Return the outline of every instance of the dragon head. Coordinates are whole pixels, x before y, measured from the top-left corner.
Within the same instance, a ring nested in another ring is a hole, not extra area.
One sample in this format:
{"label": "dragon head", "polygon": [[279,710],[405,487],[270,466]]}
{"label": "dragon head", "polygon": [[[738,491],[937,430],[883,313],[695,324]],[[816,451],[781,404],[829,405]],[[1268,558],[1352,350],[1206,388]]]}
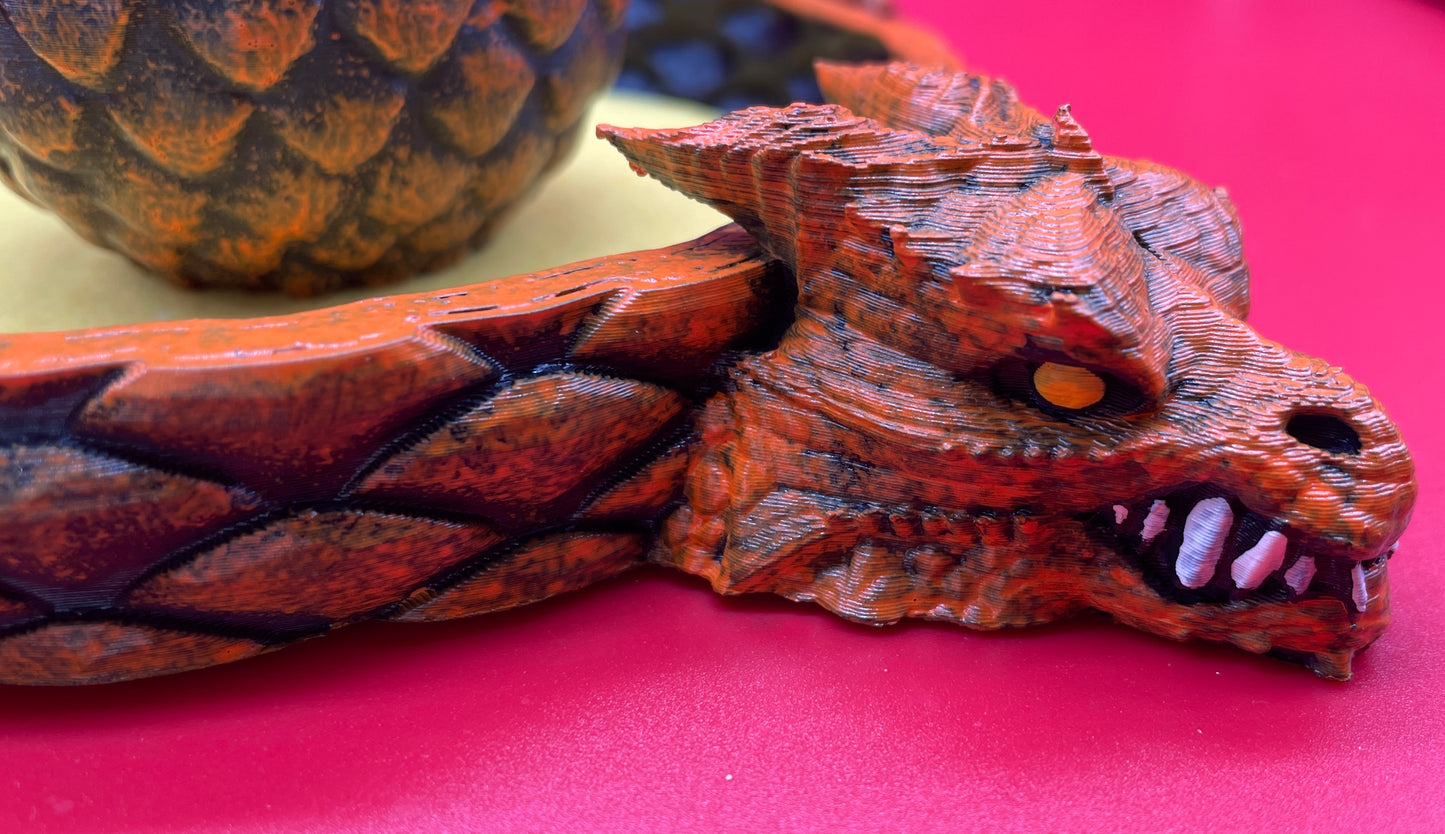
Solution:
{"label": "dragon head", "polygon": [[[1408,520],[1417,490],[1410,458],[1397,430],[1365,388],[1335,367],[1262,338],[1247,324],[1248,278],[1236,215],[1226,195],[1163,166],[1102,156],[1065,106],[1050,120],[1022,105],[1007,84],[978,76],[895,65],[819,67],[821,85],[835,105],[748,109],[701,127],[674,131],[603,129],[638,169],[727,213],[795,272],[798,288],[796,333],[830,333],[848,347],[814,363],[864,393],[831,398],[830,420],[910,451],[909,476],[889,480],[887,454],[876,453],[870,489],[902,504],[977,508],[1028,530],[1028,550],[1011,569],[1015,593],[994,584],[990,606],[961,606],[951,618],[991,626],[1039,620],[1024,608],[1050,608],[1017,588],[1046,587],[1136,627],[1175,638],[1203,637],[1304,662],[1324,677],[1348,679],[1353,655],[1377,638],[1389,619],[1387,562]],[[948,605],[926,594],[908,613],[937,617]]]}

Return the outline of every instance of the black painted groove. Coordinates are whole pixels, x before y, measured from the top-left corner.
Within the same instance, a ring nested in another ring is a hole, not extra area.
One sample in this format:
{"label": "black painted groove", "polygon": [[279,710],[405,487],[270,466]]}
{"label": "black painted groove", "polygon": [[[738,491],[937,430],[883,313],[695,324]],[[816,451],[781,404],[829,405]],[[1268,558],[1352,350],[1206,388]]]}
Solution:
{"label": "black painted groove", "polygon": [[159,558],[127,584],[116,595],[117,599],[126,597],[136,589],[155,577],[187,564],[203,553],[216,548],[231,540],[262,530],[274,523],[295,515],[291,507],[273,505],[254,515],[225,526],[207,535],[200,537],[181,547]]}
{"label": "black painted groove", "polygon": [[19,625],[0,629],[0,640],[39,630],[48,626],[78,623],[111,623],[126,626],[139,626],[178,632],[252,640],[269,646],[283,644],[326,633],[338,622],[309,615],[220,615],[190,616],[175,611],[117,607],[90,609],[83,612],[55,614]]}
{"label": "black painted groove", "polygon": [[[600,363],[589,363],[560,360],[536,364],[528,371],[517,375],[518,379],[534,379],[554,375],[569,374],[607,380],[639,382],[674,392],[691,399],[691,386],[679,386],[675,381],[643,374],[620,370],[612,366]],[[711,362],[703,368],[710,367]]]}
{"label": "black painted groove", "polygon": [[[422,442],[433,434],[459,419],[514,385],[518,378],[499,363],[493,363],[499,372],[497,376],[479,382],[437,399],[408,426],[402,427],[390,440],[379,445],[344,483],[337,493],[338,500],[347,500],[362,483],[389,460]],[[486,356],[478,350],[477,355]]]}
{"label": "black painted groove", "polygon": [[[93,369],[84,368],[76,369],[75,378],[60,381],[57,385],[62,391],[36,402],[15,406],[0,406],[0,445],[39,444],[59,441],[73,434],[72,429],[80,413],[93,401],[118,381],[135,370],[134,362],[104,363]],[[6,379],[0,375],[0,388],[5,388]],[[22,377],[20,385],[30,386]]]}
{"label": "black painted groove", "polygon": [[[692,408],[683,411],[656,433],[630,457],[617,463],[591,490],[585,493],[573,512],[573,516],[585,511],[598,499],[609,491],[635,476],[648,466],[675,449],[689,445],[694,436],[693,423],[698,409]],[[686,475],[678,477],[677,490],[681,495]]]}
{"label": "black painted groove", "polygon": [[[378,610],[376,617],[393,616],[411,594],[424,587],[439,595],[479,575],[491,567],[505,561],[508,557],[524,547],[544,538],[560,534],[583,535],[651,535],[650,525],[627,522],[599,522],[595,523],[571,523],[536,527],[485,550],[430,577],[396,601]],[[646,563],[645,557],[639,560],[638,565]]]}
{"label": "black painted groove", "polygon": [[210,466],[181,458],[155,448],[141,448],[125,442],[74,434],[51,445],[61,448],[69,448],[92,455],[97,455],[157,473],[166,477],[181,478],[214,484],[229,489],[239,489],[261,500],[264,493],[255,489],[249,485]]}
{"label": "black painted groove", "polygon": [[0,599],[5,599],[25,605],[29,609],[42,616],[46,616],[53,611],[53,607],[47,600],[12,583],[6,581],[0,576]]}

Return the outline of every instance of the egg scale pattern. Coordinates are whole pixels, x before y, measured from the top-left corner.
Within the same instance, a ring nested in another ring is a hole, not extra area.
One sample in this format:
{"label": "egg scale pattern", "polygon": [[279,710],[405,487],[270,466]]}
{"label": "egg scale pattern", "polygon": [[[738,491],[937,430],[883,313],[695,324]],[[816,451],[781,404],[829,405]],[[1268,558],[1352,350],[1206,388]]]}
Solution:
{"label": "egg scale pattern", "polygon": [[310,294],[353,283],[376,283],[445,265],[480,243],[535,178],[563,155],[591,97],[611,82],[621,56],[624,0],[244,0],[240,2],[93,0],[0,0],[0,179],[29,199],[57,213],[87,238],[182,284],[244,286]]}

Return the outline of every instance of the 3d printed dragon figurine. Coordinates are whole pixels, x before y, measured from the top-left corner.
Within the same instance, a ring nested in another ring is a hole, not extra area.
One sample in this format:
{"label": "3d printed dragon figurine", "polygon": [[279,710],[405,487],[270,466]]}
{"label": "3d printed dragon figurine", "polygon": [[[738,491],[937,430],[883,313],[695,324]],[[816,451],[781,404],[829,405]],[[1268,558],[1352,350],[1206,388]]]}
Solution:
{"label": "3d printed dragon figurine", "polygon": [[692,130],[601,130],[641,171],[720,208],[738,223],[694,242],[436,294],[387,298],[283,318],[0,337],[0,680],[37,684],[95,682],[174,672],[253,655],[358,619],[438,620],[508,609],[651,562],[705,576],[722,593],[770,591],[873,624],[923,616],[986,629],[1051,621],[1091,608],[1167,638],[1204,638],[1283,656],[1338,680],[1388,623],[1387,559],[1407,522],[1415,494],[1412,463],[1395,428],[1362,386],[1329,365],[1262,339],[1246,325],[1247,277],[1235,215],[1225,196],[1165,167],[1101,156],[1065,107],[1050,121],[1022,105],[1007,85],[978,76],[897,65],[822,66],[821,86],[836,104],[747,109]]}

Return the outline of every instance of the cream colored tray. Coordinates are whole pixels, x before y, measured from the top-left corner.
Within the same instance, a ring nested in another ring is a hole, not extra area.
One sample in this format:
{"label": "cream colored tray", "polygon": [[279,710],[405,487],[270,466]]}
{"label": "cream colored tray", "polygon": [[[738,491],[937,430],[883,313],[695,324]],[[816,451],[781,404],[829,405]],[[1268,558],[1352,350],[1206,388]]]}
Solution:
{"label": "cream colored tray", "polygon": [[[406,293],[477,283],[603,255],[672,244],[696,237],[727,222],[720,214],[633,173],[619,153],[587,131],[575,153],[501,229],[489,245],[453,267],[381,288],[364,288],[308,299],[230,291],[180,289],[144,272],[119,255],[88,244],[56,218],[0,187],[0,333],[97,327],[156,320],[245,317],[288,313],[384,294]],[[690,103],[616,92],[601,99],[593,109],[590,122],[653,127],[693,125],[715,117],[715,112]]]}

